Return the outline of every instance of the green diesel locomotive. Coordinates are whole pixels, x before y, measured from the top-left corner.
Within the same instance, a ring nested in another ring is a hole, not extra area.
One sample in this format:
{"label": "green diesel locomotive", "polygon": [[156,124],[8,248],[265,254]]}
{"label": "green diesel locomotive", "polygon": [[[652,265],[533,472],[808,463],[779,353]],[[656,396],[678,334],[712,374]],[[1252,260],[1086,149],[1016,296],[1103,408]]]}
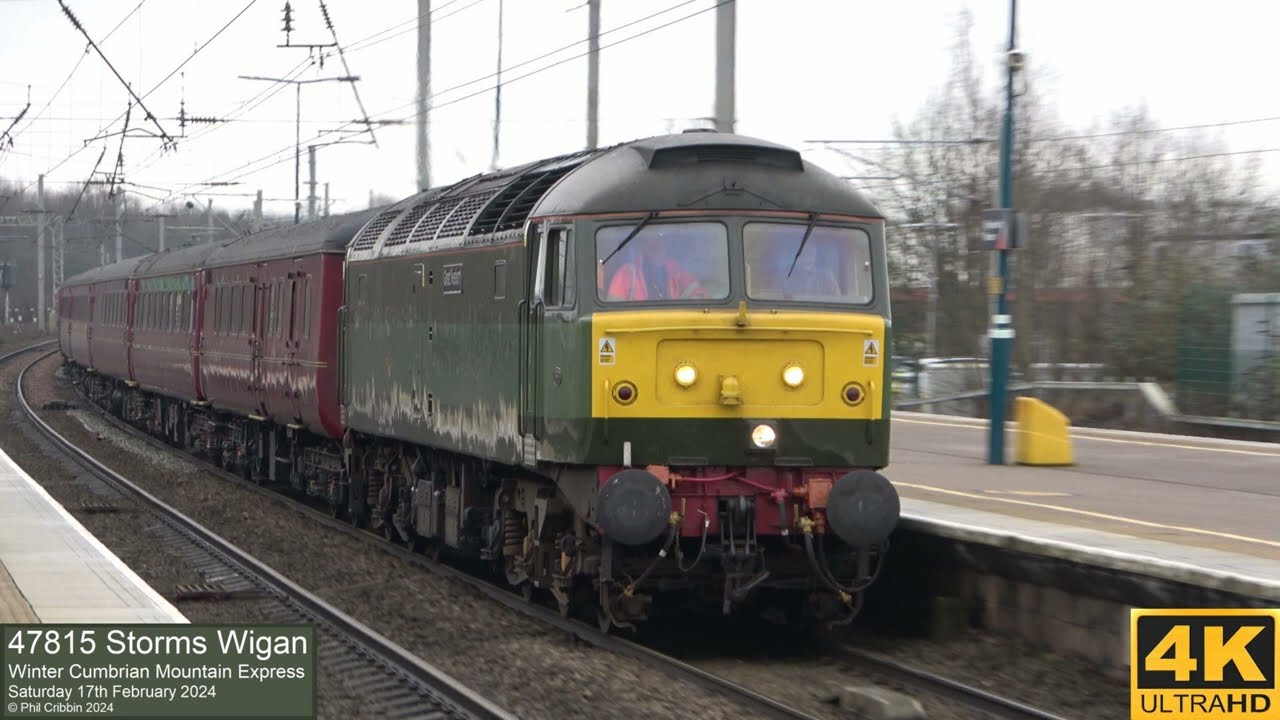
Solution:
{"label": "green diesel locomotive", "polygon": [[338,511],[404,542],[431,543],[491,561],[519,588],[549,591],[564,612],[590,607],[602,624],[626,626],[646,617],[654,600],[681,599],[731,609],[772,598],[791,603],[801,614],[854,612],[881,564],[900,510],[897,493],[879,470],[889,463],[890,313],[883,217],[868,200],[788,147],[735,135],[688,131],[545,160],[422,192],[380,212],[356,233],[347,253],[338,347],[343,463],[320,483]]}

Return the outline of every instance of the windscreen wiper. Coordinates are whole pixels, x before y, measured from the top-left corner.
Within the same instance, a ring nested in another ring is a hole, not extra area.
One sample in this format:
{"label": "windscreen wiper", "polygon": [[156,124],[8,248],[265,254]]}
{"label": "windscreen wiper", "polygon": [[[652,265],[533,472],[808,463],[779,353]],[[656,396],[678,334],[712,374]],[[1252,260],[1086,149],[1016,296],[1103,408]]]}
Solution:
{"label": "windscreen wiper", "polygon": [[601,264],[606,264],[619,252],[652,220],[656,217],[656,212],[650,212],[627,236],[618,246],[614,251],[609,254]]}
{"label": "windscreen wiper", "polygon": [[807,242],[817,222],[818,216],[815,212],[810,218],[810,222],[794,257],[790,268],[786,277],[790,278]]}

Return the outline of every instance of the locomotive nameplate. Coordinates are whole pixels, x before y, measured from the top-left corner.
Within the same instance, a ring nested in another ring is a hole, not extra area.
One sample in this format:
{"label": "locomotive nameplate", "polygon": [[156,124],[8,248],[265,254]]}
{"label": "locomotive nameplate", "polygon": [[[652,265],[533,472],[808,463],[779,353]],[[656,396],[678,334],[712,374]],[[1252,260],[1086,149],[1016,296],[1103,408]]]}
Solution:
{"label": "locomotive nameplate", "polygon": [[463,290],[463,267],[461,263],[457,264],[445,265],[443,268],[443,294],[462,294]]}

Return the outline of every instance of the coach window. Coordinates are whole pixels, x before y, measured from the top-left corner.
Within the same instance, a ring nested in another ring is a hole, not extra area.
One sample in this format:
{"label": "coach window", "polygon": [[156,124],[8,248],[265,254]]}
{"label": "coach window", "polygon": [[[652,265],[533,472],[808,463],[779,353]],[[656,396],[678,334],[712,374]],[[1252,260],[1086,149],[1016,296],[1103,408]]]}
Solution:
{"label": "coach window", "polygon": [[240,286],[241,299],[243,311],[240,332],[245,335],[249,335],[252,331],[253,298],[251,285],[247,283]]}
{"label": "coach window", "polygon": [[233,334],[232,313],[232,302],[234,286],[228,285],[224,287],[222,315],[222,325],[224,334]]}
{"label": "coach window", "polygon": [[268,309],[269,315],[267,331],[265,335],[269,337],[274,337],[276,332],[278,308],[277,304],[279,287],[274,281],[271,285],[270,297]]}
{"label": "coach window", "polygon": [[285,288],[283,283],[276,283],[276,319],[274,333],[277,338],[281,336],[286,322],[284,309],[285,297]]}
{"label": "coach window", "polygon": [[284,309],[285,305],[286,292],[283,283],[276,282],[276,318],[274,331],[274,335],[278,338],[282,336],[286,321]]}
{"label": "coach window", "polygon": [[310,278],[303,280],[303,293],[305,298],[303,320],[303,336],[310,339],[311,319],[311,311],[312,299],[310,287]]}
{"label": "coach window", "polygon": [[297,340],[300,329],[297,321],[298,297],[298,292],[301,284],[299,280],[292,280],[288,286],[288,313],[289,321],[288,325],[285,329],[284,337],[291,340]]}

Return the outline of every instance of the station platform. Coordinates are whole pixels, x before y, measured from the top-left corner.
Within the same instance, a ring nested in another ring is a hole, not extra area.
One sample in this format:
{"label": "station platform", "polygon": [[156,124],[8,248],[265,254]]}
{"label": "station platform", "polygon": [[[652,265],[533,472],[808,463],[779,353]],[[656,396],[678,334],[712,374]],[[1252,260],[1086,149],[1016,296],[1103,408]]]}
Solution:
{"label": "station platform", "polygon": [[[902,496],[903,526],[941,535],[1130,571],[1280,602],[1280,445],[1072,427],[1075,465],[1063,467],[995,466],[986,464],[988,427],[987,420],[895,411],[892,422],[891,463],[884,471]],[[1012,463],[1016,424],[1007,424],[1005,445]]]}
{"label": "station platform", "polygon": [[101,543],[5,453],[0,450],[0,623],[187,623],[187,619]]}

